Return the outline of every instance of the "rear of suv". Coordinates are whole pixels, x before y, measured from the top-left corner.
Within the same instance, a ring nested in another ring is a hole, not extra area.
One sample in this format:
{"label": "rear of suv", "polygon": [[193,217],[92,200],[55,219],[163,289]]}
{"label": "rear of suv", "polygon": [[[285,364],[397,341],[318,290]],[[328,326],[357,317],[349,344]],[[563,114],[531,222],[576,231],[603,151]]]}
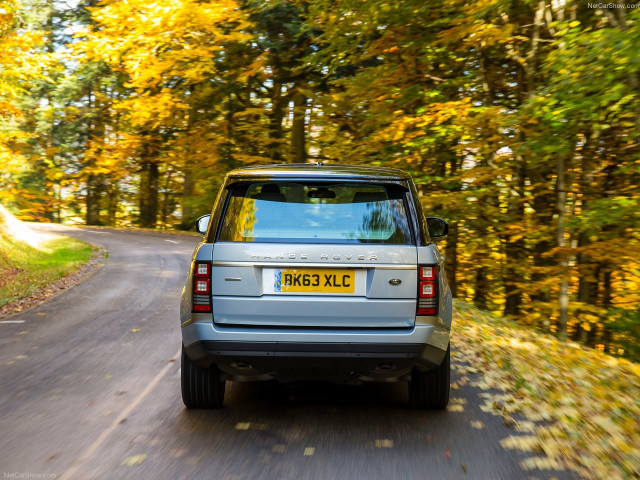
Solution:
{"label": "rear of suv", "polygon": [[197,228],[204,236],[194,252],[190,273],[181,298],[181,321],[183,344],[181,376],[183,401],[188,408],[220,408],[223,403],[226,381],[280,380],[328,380],[342,382],[381,381],[408,381],[410,403],[417,408],[445,408],[448,402],[450,361],[449,340],[452,313],[451,296],[444,272],[443,259],[431,238],[447,235],[448,223],[436,217],[425,218],[411,177],[400,170],[368,167],[300,164],[263,166],[231,171],[225,177],[211,214],[198,219]]}

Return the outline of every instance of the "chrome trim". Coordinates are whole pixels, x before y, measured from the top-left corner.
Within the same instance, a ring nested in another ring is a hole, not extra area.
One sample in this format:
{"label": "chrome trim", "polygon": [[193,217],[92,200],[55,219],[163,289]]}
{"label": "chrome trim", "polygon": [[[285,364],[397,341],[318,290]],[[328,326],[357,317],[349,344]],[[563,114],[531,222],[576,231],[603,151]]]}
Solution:
{"label": "chrome trim", "polygon": [[242,278],[236,277],[225,277],[225,281],[230,282],[237,282],[242,281]]}
{"label": "chrome trim", "polygon": [[302,268],[306,267],[317,268],[371,268],[393,270],[417,270],[417,265],[412,265],[377,264],[349,263],[335,263],[331,262],[321,263],[311,263],[297,262],[285,263],[275,262],[271,263],[259,262],[236,262],[215,261],[211,262],[213,266],[228,266],[274,268]]}

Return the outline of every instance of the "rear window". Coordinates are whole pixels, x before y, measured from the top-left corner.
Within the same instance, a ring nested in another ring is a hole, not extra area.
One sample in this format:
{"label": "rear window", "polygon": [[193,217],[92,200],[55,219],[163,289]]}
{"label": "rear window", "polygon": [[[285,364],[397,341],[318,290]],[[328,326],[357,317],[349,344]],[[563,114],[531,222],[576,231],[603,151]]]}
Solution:
{"label": "rear window", "polygon": [[336,184],[287,182],[258,182],[249,184],[238,185],[230,187],[230,196],[219,234],[218,241],[245,242],[357,243],[413,244],[404,199],[404,190],[398,186],[360,183],[340,183]]}

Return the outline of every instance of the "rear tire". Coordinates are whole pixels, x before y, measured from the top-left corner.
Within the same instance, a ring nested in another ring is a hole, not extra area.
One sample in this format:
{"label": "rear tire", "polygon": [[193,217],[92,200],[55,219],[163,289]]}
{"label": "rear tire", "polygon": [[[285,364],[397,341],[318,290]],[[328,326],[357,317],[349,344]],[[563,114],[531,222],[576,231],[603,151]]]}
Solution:
{"label": "rear tire", "polygon": [[214,409],[221,408],[223,405],[226,381],[221,379],[219,369],[214,365],[207,369],[199,366],[192,362],[187,355],[183,345],[182,349],[181,366],[181,386],[183,403],[187,408],[194,409]]}
{"label": "rear tire", "polygon": [[426,409],[443,409],[447,407],[449,401],[450,385],[450,345],[449,345],[441,365],[430,371],[422,372],[414,368],[411,375],[411,379],[409,383],[409,395],[410,403],[413,408]]}

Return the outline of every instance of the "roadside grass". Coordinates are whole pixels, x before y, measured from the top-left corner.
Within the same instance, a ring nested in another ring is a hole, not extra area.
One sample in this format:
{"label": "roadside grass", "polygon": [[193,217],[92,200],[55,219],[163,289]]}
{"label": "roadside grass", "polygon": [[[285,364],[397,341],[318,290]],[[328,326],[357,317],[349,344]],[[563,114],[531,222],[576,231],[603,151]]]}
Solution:
{"label": "roadside grass", "polygon": [[0,214],[0,307],[33,294],[48,285],[61,279],[79,268],[92,257],[92,245],[73,238],[66,237],[42,238],[32,245],[18,239],[13,235],[4,218]]}
{"label": "roadside grass", "polygon": [[563,466],[588,479],[617,479],[640,478],[640,365],[568,342],[562,342],[551,336],[535,332],[514,322],[477,309],[463,302],[454,301],[455,312],[452,342],[456,346],[455,360],[469,365],[466,372],[463,365],[459,366],[461,374],[470,373],[476,379],[474,385],[482,389],[483,410],[503,417],[505,424],[515,429],[514,435],[501,441],[503,447],[535,454],[523,462],[524,468],[550,470]]}

